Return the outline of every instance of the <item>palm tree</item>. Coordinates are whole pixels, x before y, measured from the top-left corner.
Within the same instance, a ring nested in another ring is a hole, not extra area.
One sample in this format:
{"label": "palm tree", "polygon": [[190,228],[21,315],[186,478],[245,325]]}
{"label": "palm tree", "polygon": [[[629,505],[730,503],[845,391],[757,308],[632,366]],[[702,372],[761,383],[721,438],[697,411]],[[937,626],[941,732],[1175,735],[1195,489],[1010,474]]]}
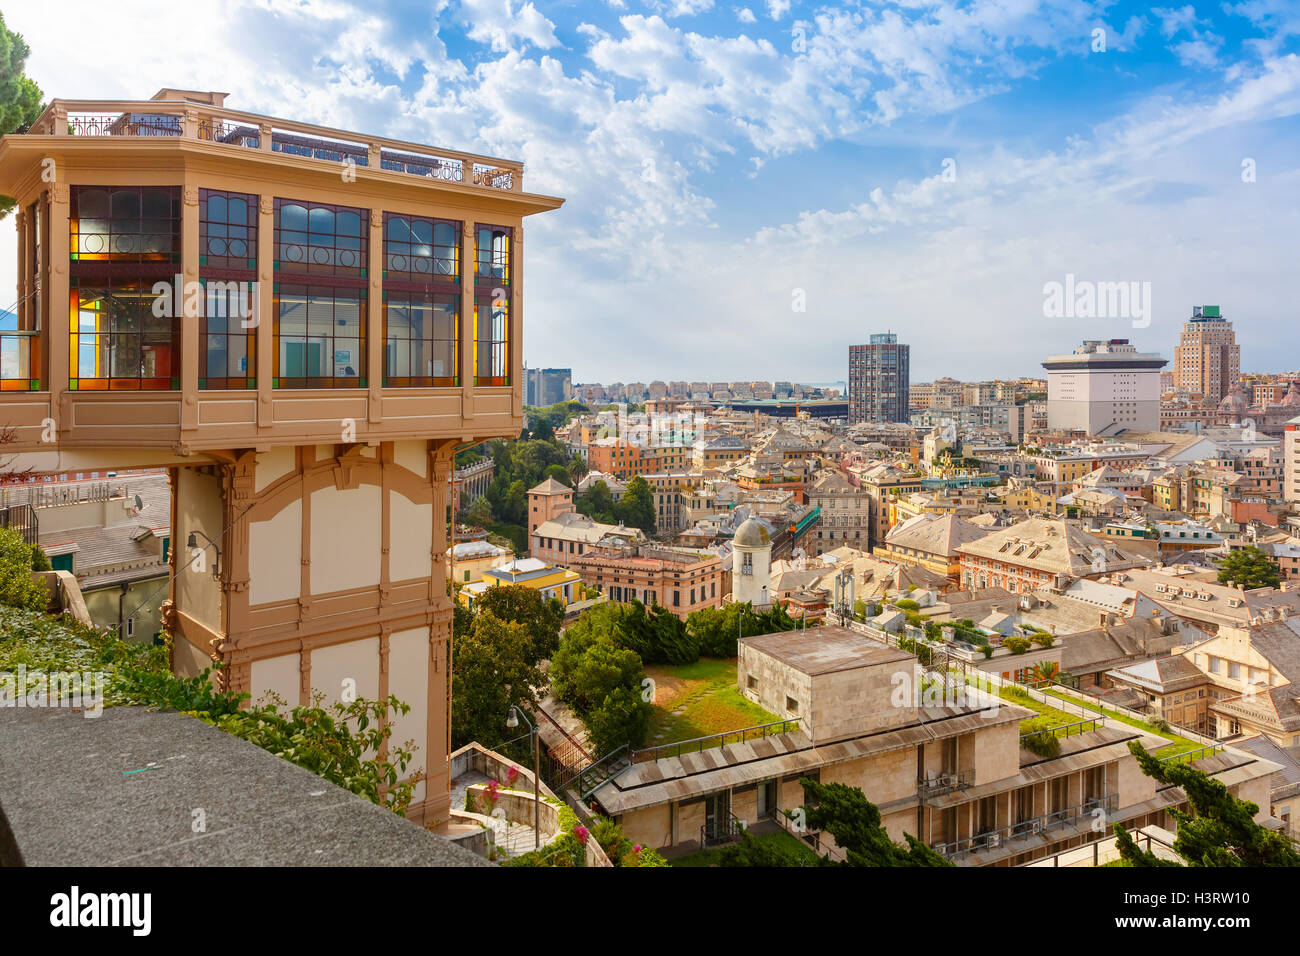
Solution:
{"label": "palm tree", "polygon": [[1054,683],[1060,674],[1060,667],[1058,662],[1043,662],[1035,665],[1034,672],[1036,681],[1050,683]]}

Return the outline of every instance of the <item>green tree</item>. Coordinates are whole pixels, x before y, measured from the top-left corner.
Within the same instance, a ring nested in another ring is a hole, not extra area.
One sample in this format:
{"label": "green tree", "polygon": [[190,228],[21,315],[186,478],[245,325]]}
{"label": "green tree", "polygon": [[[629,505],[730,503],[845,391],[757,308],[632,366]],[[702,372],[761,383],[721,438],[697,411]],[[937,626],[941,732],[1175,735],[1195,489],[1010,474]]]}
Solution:
{"label": "green tree", "polygon": [[33,548],[26,543],[18,532],[11,529],[0,529],[0,604],[31,610],[44,610],[49,600],[49,595],[44,585],[32,577],[34,562]]}
{"label": "green tree", "polygon": [[714,861],[720,867],[764,868],[781,867],[802,867],[819,865],[811,851],[803,851],[773,840],[757,840],[746,831],[742,831],[737,842],[723,847],[715,852]]}
{"label": "green tree", "polygon": [[560,483],[573,488],[573,478],[567,466],[559,464],[553,464],[547,466],[544,473],[546,477],[553,478]]}
{"label": "green tree", "polygon": [[904,867],[942,867],[953,865],[910,834],[905,834],[906,844],[895,843],[882,826],[879,808],[867,800],[861,789],[838,783],[822,784],[807,778],[801,778],[800,782],[805,794],[806,823],[810,829],[825,831],[847,852],[843,865],[855,866]]}
{"label": "green tree", "polygon": [[466,513],[466,518],[471,524],[485,528],[494,519],[491,506],[485,497],[479,497],[470,504]]}
{"label": "green tree", "polygon": [[[37,84],[23,73],[30,50],[21,35],[8,30],[0,13],[0,135],[21,131],[30,125],[42,112],[42,94]],[[7,216],[14,207],[14,199],[0,196],[0,218]]]}
{"label": "green tree", "polygon": [[638,475],[631,479],[616,507],[615,512],[620,521],[627,526],[637,528],[648,534],[653,533],[655,525],[655,509],[652,489],[646,480]]}
{"label": "green tree", "polygon": [[477,600],[478,614],[489,614],[501,621],[522,625],[529,634],[530,646],[526,659],[528,664],[535,666],[552,655],[558,646],[561,627],[564,619],[564,606],[557,600],[544,598],[538,590],[521,585],[499,585],[487,589]]}
{"label": "green tree", "polygon": [[535,689],[544,683],[544,674],[530,662],[533,644],[528,628],[521,624],[503,621],[488,613],[479,613],[475,617],[472,629],[456,638],[453,645],[452,730],[453,750],[475,740],[490,748],[496,747],[506,736],[505,722],[511,706],[531,707],[536,704]]}
{"label": "green tree", "polygon": [[641,697],[644,674],[643,662],[636,651],[621,644],[620,628],[629,610],[621,605],[606,603],[591,608],[562,634],[548,673],[554,693],[572,706],[585,723],[599,753],[605,753],[625,744],[634,747],[643,745],[648,731],[651,708]]}
{"label": "green tree", "polygon": [[[1163,784],[1181,787],[1188,799],[1190,812],[1169,809],[1178,826],[1173,848],[1187,866],[1226,867],[1300,866],[1300,855],[1286,837],[1254,822],[1260,807],[1254,803],[1234,797],[1222,782],[1189,765],[1157,760],[1134,740],[1128,746],[1144,774]],[[1122,861],[1131,866],[1179,866],[1177,862],[1162,860],[1139,848],[1122,825],[1113,826]]]}
{"label": "green tree", "polygon": [[1278,587],[1281,582],[1280,572],[1268,554],[1253,546],[1232,551],[1221,563],[1218,578],[1219,583],[1243,586],[1248,589],[1263,587]]}
{"label": "green tree", "polygon": [[603,481],[595,481],[583,492],[577,495],[574,500],[575,510],[595,521],[607,524],[611,524],[617,521],[615,513],[616,504],[608,485]]}
{"label": "green tree", "polygon": [[697,643],[701,655],[715,658],[728,659],[737,657],[737,638],[797,629],[799,625],[786,611],[783,606],[777,605],[761,613],[754,612],[749,602],[732,603],[719,607],[702,609],[688,614],[686,627]]}

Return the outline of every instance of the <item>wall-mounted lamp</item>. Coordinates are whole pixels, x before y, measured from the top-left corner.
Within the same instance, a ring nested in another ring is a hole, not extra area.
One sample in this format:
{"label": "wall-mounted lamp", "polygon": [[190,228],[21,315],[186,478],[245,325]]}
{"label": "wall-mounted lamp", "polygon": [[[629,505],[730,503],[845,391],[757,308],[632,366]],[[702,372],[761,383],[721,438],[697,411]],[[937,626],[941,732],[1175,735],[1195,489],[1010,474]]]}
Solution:
{"label": "wall-mounted lamp", "polygon": [[211,547],[214,551],[216,555],[216,559],[213,563],[212,571],[214,579],[219,579],[220,575],[220,562],[221,554],[220,549],[216,542],[204,533],[200,531],[191,531],[188,536],[187,541],[187,546],[191,551],[191,555],[194,549],[198,548],[198,536],[202,536],[207,543],[206,547]]}

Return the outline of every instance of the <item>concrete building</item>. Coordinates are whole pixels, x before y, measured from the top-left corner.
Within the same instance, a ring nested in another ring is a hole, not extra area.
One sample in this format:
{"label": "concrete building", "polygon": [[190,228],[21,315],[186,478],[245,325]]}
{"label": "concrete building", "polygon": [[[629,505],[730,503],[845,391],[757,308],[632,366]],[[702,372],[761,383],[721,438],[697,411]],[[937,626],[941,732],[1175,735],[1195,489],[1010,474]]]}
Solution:
{"label": "concrete building", "polygon": [[[1111,829],[1094,825],[1097,818],[1127,826],[1168,825],[1167,809],[1186,806],[1186,794],[1143,775],[1127,746],[1134,740],[1151,752],[1167,744],[1166,739],[1117,721],[1097,721],[1060,740],[1060,754],[1046,758],[1023,746],[1020,721],[1033,713],[974,690],[931,701],[907,689],[919,687],[923,674],[913,656],[875,642],[858,631],[835,626],[743,638],[739,643],[737,691],[778,719],[742,742],[722,741],[717,748],[678,754],[674,745],[637,752],[630,766],[594,788],[596,806],[619,823],[628,838],[651,847],[692,849],[733,838],[738,827],[782,826],[783,812],[805,805],[800,776],[857,787],[880,809],[882,826],[893,841],[911,834],[960,866],[1018,865],[1107,839]],[[1263,807],[1256,819],[1269,825],[1270,787],[1279,765],[1252,755],[1227,751],[1196,763],[1236,794]],[[843,853],[828,833],[799,832],[818,852],[843,860]]]}
{"label": "concrete building", "polygon": [[535,407],[544,407],[567,401],[573,397],[572,370],[567,368],[525,368],[523,372],[524,378],[524,404]]}
{"label": "concrete building", "polygon": [[848,419],[850,423],[863,422],[907,422],[910,410],[910,345],[899,344],[895,333],[871,334],[868,345],[850,345],[849,354],[848,400]]}
{"label": "concrete building", "polygon": [[1236,342],[1232,324],[1221,316],[1219,305],[1194,306],[1192,316],[1184,325],[1175,352],[1174,387],[1190,392],[1200,394],[1208,405],[1215,406],[1238,384],[1241,370],[1240,347]]}
{"label": "concrete building", "polygon": [[446,592],[447,511],[455,447],[521,433],[523,218],[560,207],[562,199],[524,192],[522,163],[229,109],[222,93],[163,89],[152,100],[103,102],[54,99],[27,131],[0,139],[0,193],[16,199],[19,337],[24,339],[23,389],[0,388],[0,419],[13,427],[12,468],[45,471],[117,467],[167,467],[172,489],[171,593],[161,615],[173,642],[173,671],[190,677],[219,662],[219,684],[257,699],[273,691],[292,705],[337,699],[344,685],[371,700],[394,695],[412,707],[394,720],[394,740],[414,740],[418,780],[409,820],[443,823],[449,810],[447,670],[453,604]]}
{"label": "concrete building", "polygon": [[1140,353],[1125,339],[1087,340],[1070,355],[1052,356],[1042,364],[1048,372],[1047,412],[1049,430],[1082,431],[1090,435],[1112,435],[1126,430],[1157,431],[1160,426],[1160,400],[1159,371],[1168,361],[1156,354]]}

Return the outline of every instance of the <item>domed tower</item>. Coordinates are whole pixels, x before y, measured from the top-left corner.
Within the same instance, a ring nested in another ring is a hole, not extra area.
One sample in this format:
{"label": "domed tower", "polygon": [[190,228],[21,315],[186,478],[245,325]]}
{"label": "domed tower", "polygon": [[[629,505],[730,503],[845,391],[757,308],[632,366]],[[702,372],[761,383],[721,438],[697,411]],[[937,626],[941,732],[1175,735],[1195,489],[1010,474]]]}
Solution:
{"label": "domed tower", "polygon": [[772,547],[771,534],[765,523],[751,516],[741,524],[733,538],[733,580],[732,600],[739,603],[750,602],[755,608],[764,607],[772,603],[771,586],[771,555]]}
{"label": "domed tower", "polygon": [[1239,424],[1246,415],[1249,405],[1244,389],[1240,385],[1236,385],[1224,397],[1218,407],[1218,417],[1221,424]]}

